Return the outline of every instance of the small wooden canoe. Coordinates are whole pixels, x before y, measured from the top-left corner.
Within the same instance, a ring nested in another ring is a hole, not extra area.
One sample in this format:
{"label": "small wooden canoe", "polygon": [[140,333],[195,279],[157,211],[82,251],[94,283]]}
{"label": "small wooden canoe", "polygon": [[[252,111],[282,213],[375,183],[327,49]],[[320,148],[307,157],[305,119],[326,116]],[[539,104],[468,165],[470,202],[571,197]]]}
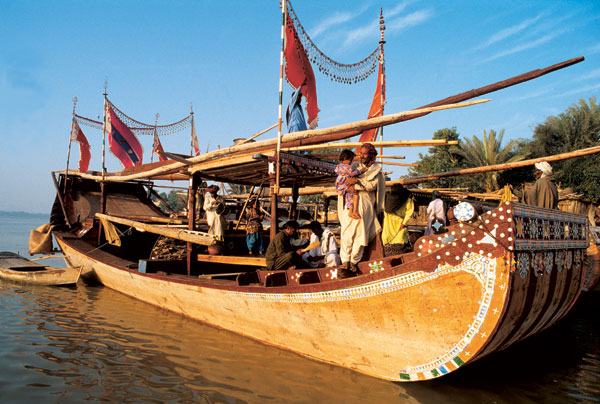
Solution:
{"label": "small wooden canoe", "polygon": [[15,253],[9,252],[0,252],[0,280],[26,284],[47,285],[58,286],[76,284],[80,276],[80,269],[74,268],[68,268],[60,269],[42,265],[31,261]]}

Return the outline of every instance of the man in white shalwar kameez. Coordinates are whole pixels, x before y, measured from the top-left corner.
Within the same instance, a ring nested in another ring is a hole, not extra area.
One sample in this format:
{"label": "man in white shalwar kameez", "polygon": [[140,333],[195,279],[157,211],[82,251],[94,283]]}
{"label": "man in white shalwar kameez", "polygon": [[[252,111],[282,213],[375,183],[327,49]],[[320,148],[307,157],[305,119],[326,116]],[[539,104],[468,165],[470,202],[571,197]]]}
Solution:
{"label": "man in white shalwar kameez", "polygon": [[310,240],[310,244],[318,240],[321,243],[319,247],[314,248],[303,254],[302,259],[310,266],[314,268],[321,267],[337,266],[341,264],[341,260],[338,251],[338,246],[334,235],[328,227],[323,228],[318,221],[312,221],[308,226],[312,233]]}
{"label": "man in white shalwar kameez", "polygon": [[358,273],[357,263],[361,260],[364,249],[382,229],[378,216],[383,212],[385,197],[385,179],[380,166],[375,163],[377,153],[374,147],[369,143],[364,143],[360,150],[361,163],[357,169],[364,172],[357,177],[348,179],[350,185],[354,184],[354,188],[360,195],[358,207],[358,213],[361,219],[353,219],[348,216],[349,211],[345,208],[343,198],[338,198],[338,216],[341,227],[341,248],[340,255],[343,265],[352,272]]}
{"label": "man in white shalwar kameez", "polygon": [[226,226],[226,220],[224,216],[217,214],[216,210],[219,203],[223,201],[221,199],[217,194],[220,187],[213,185],[205,189],[207,192],[204,199],[203,209],[205,210],[209,229],[208,233],[214,236],[219,241],[223,241],[224,230]]}

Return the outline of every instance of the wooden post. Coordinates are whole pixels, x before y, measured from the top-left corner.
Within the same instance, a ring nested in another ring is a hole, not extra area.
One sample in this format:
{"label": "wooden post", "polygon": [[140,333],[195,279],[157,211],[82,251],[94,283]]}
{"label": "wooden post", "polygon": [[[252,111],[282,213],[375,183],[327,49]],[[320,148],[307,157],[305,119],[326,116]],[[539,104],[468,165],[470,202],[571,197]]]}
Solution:
{"label": "wooden post", "polygon": [[255,188],[254,184],[251,188],[249,193],[243,206],[239,216],[238,221],[235,227],[235,231],[236,230],[238,229],[241,222],[246,209],[247,205],[253,194]]}
{"label": "wooden post", "polygon": [[297,220],[298,216],[298,211],[297,207],[298,207],[297,203],[298,203],[299,192],[299,188],[297,184],[292,185],[292,201],[290,209],[291,213],[289,216],[291,221],[292,220]]}
{"label": "wooden post", "polygon": [[[101,181],[101,194],[100,209],[100,213],[102,214],[106,214],[106,193],[105,186],[106,188],[106,183],[105,181]],[[103,231],[102,222],[99,222],[98,241],[98,245],[102,245],[102,237]]]}
{"label": "wooden post", "polygon": [[[198,174],[194,174],[189,180],[188,197],[187,205],[188,213],[188,229],[193,231],[197,230],[196,222],[195,220],[196,214],[195,210],[196,206],[196,190],[200,182],[200,178]],[[187,242],[186,245],[187,254],[186,258],[187,264],[187,275],[190,276],[196,259],[196,253],[197,247],[193,243]]]}
{"label": "wooden post", "polygon": [[275,177],[276,176],[272,175],[270,180],[271,196],[270,219],[271,224],[270,225],[270,240],[274,239],[277,233],[278,229],[278,216],[277,212],[278,200],[278,194],[274,192],[276,187],[275,181]]}
{"label": "wooden post", "polygon": [[329,196],[325,196],[324,203],[324,226],[327,227],[328,225],[328,212],[330,200],[330,198]]}

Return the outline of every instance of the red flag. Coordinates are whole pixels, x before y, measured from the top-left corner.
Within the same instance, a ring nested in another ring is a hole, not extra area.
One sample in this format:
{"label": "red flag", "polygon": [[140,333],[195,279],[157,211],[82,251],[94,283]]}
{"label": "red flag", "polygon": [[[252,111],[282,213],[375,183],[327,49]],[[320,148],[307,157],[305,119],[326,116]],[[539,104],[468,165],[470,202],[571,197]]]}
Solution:
{"label": "red flag", "polygon": [[87,172],[91,158],[90,146],[85,136],[80,127],[75,119],[73,121],[71,136],[71,141],[75,141],[79,143],[79,152],[80,156],[79,163],[79,171],[84,173]]}
{"label": "red flag", "polygon": [[164,155],[164,150],[161,143],[159,138],[156,132],[155,131],[153,138],[153,146],[152,153],[156,154],[158,156],[159,160],[160,161],[164,161],[168,160]]}
{"label": "red flag", "polygon": [[306,100],[306,108],[308,117],[308,121],[310,128],[315,128],[318,124],[318,110],[316,84],[313,70],[305,50],[299,39],[292,21],[288,15],[286,29],[285,48],[284,53],[286,61],[285,71],[287,80],[294,89],[296,89],[303,85],[302,93]]}
{"label": "red flag", "polygon": [[[382,116],[385,102],[385,72],[384,65],[380,60],[378,73],[377,86],[369,112],[368,119],[376,117]],[[379,128],[372,128],[364,131],[359,138],[359,142],[372,142],[376,140],[377,135]]]}
{"label": "red flag", "polygon": [[142,163],[143,153],[143,148],[133,133],[117,116],[111,107],[107,105],[106,122],[106,128],[109,135],[109,145],[112,152],[121,162],[124,167],[131,167],[143,164]]}

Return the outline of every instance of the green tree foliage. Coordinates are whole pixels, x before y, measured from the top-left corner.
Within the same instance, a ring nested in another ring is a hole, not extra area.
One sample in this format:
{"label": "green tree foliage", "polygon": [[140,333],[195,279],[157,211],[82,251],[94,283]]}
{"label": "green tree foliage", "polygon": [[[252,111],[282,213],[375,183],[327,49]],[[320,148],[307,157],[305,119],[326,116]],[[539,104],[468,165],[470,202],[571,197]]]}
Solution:
{"label": "green tree foliage", "polygon": [[[419,167],[409,168],[409,176],[428,174],[450,171],[462,167],[463,158],[458,145],[453,145],[449,146],[433,146],[428,149],[428,154],[424,155],[419,152],[419,158],[416,162]],[[448,177],[437,180],[420,184],[425,188],[448,188],[465,187],[465,178],[457,177]],[[433,139],[459,140],[459,135],[455,127],[437,130],[433,135]]]}
{"label": "green tree foliage", "polygon": [[[504,134],[504,128],[499,133],[491,129],[488,133],[484,130],[482,140],[475,136],[471,139],[465,139],[460,141],[460,149],[459,154],[463,155],[463,167],[477,167],[508,163],[519,161],[524,159],[526,155],[523,151],[523,139],[512,140],[503,147],[502,142]],[[497,191],[500,187],[500,171],[494,171],[481,174],[484,190],[487,192]]]}
{"label": "green tree foliage", "polygon": [[[159,194],[162,199],[167,202],[170,208],[179,213],[183,211],[186,207],[186,195],[181,195],[177,192],[175,190],[171,190],[168,195],[164,191]],[[171,213],[164,206],[164,205],[161,201],[158,207],[167,213]]]}
{"label": "green tree foliage", "polygon": [[235,195],[247,195],[250,191],[252,187],[247,185],[231,184],[227,184],[229,193]]}
{"label": "green tree foliage", "polygon": [[[591,97],[588,101],[581,99],[576,103],[572,104],[566,111],[556,116],[549,116],[544,123],[536,126],[530,148],[532,158],[541,157],[573,151],[579,149],[600,145],[600,107],[596,102],[596,97]],[[596,202],[600,201],[600,158],[596,155],[590,155],[551,163],[553,167],[555,179],[562,188],[572,188],[575,192],[582,193],[588,198]]]}

